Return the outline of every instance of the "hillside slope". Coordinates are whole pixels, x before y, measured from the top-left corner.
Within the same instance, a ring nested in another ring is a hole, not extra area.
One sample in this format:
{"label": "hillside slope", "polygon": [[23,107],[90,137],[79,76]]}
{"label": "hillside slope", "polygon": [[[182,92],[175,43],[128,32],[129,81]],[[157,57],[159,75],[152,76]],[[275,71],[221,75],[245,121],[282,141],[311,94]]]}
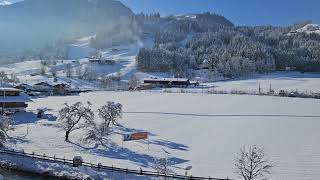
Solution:
{"label": "hillside slope", "polygon": [[0,6],[0,37],[1,41],[0,50],[13,50],[17,51],[18,48],[27,49],[38,48],[58,39],[79,37],[85,35],[89,35],[101,28],[111,28],[120,23],[129,23],[133,14],[131,10],[118,1],[114,0],[97,0],[93,1],[83,0],[27,0],[7,6]]}

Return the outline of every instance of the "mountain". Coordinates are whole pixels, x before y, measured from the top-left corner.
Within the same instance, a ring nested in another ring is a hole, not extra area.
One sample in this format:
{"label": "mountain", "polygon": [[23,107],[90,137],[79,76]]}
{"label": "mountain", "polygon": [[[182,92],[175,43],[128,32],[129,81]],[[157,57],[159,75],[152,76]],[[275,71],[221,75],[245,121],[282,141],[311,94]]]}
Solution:
{"label": "mountain", "polygon": [[113,26],[123,23],[130,23],[133,15],[132,11],[120,2],[115,0],[27,0],[4,6],[0,6],[0,36],[1,42],[0,47],[0,51],[10,51],[18,49],[27,49],[40,48],[51,42],[56,41],[59,39],[72,39],[76,37],[93,34],[97,31],[103,29],[112,29]]}
{"label": "mountain", "polygon": [[297,30],[297,32],[304,32],[309,34],[312,33],[320,34],[320,25],[318,24],[308,24],[303,27]]}
{"label": "mountain", "polygon": [[6,0],[0,2],[0,6],[3,6],[9,5],[13,4],[9,1],[4,1]]}

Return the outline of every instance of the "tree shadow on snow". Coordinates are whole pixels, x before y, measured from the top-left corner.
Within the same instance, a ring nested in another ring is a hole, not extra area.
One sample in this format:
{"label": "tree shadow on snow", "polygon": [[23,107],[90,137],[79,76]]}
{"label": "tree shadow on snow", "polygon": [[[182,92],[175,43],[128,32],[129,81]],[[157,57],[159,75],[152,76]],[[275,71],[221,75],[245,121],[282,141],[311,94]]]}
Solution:
{"label": "tree shadow on snow", "polygon": [[184,151],[188,151],[188,149],[189,147],[183,144],[170,141],[166,140],[158,139],[160,140],[151,140],[148,142],[144,141],[143,143],[148,144],[148,143],[150,144],[157,145],[167,148],[177,150]]}
{"label": "tree shadow on snow", "polygon": [[42,118],[41,119],[37,118],[37,114],[33,112],[18,112],[20,113],[16,113],[14,116],[16,124],[17,125],[30,123],[34,123],[38,121],[39,120],[56,121],[57,119],[57,117],[55,115],[51,114],[44,114]]}
{"label": "tree shadow on snow", "polygon": [[12,144],[23,144],[31,142],[30,141],[26,139],[24,138],[26,137],[9,137],[8,140],[9,143]]}
{"label": "tree shadow on snow", "polygon": [[[167,140],[160,139],[156,139],[154,140],[144,141],[140,141],[145,144],[149,144],[158,145],[167,148],[173,149],[175,150],[188,151],[188,149],[189,147],[183,144]],[[157,135],[153,133],[143,130],[139,129],[131,128],[124,127],[123,125],[118,125],[117,128],[118,131],[120,131],[115,133],[120,135],[128,133],[143,132],[148,132],[148,136],[151,136],[156,137]]]}
{"label": "tree shadow on snow", "polygon": [[[133,151],[125,147],[120,146],[115,143],[109,143],[108,146],[100,146],[100,148],[96,145],[92,148],[86,148],[80,145],[75,144],[79,147],[85,148],[85,150],[95,154],[99,156],[107,157],[113,159],[128,160],[142,167],[154,167],[155,157],[152,156],[147,154],[143,154],[138,152]],[[172,165],[176,165],[190,161],[176,157],[169,157],[169,159],[172,163]]]}
{"label": "tree shadow on snow", "polygon": [[129,133],[142,132],[148,132],[148,136],[156,136],[156,134],[154,134],[145,130],[132,128],[129,128],[119,124],[116,126],[116,130],[119,131],[114,133],[119,134],[120,134],[120,135]]}

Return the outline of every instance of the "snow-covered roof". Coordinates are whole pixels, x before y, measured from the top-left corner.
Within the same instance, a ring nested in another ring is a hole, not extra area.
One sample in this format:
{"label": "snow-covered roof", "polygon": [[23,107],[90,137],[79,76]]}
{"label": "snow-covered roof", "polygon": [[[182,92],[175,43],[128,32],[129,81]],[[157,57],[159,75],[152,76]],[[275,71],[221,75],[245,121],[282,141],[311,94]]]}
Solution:
{"label": "snow-covered roof", "polygon": [[21,90],[20,89],[12,88],[0,88],[0,91],[6,91],[17,92],[21,92]]}
{"label": "snow-covered roof", "polygon": [[177,82],[177,81],[181,82],[185,82],[189,80],[190,79],[182,78],[145,78],[144,81],[173,81]]}
{"label": "snow-covered roof", "polygon": [[0,96],[0,102],[30,102],[32,101],[28,95],[24,93],[20,93],[20,95],[18,96]]}
{"label": "snow-covered roof", "polygon": [[34,84],[34,86],[52,86],[51,83],[45,82],[41,82]]}

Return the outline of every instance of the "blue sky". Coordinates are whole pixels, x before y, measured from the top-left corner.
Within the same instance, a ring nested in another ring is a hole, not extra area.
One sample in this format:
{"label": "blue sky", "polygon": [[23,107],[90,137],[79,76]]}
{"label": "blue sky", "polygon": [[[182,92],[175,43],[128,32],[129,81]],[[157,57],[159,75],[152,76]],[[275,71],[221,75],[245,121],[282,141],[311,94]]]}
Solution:
{"label": "blue sky", "polygon": [[163,15],[199,12],[203,12],[208,11],[220,14],[226,17],[237,25],[265,25],[269,24],[274,25],[286,25],[305,20],[311,20],[316,23],[320,23],[320,0],[120,0],[125,4],[131,8],[134,12],[159,12]]}
{"label": "blue sky", "polygon": [[[128,6],[135,12],[146,12],[148,13],[159,12],[163,15],[202,12],[208,11],[217,13],[222,15],[238,25],[286,25],[305,20],[311,20],[316,23],[320,23],[320,0],[119,0]],[[22,0],[5,0],[13,2]]]}

